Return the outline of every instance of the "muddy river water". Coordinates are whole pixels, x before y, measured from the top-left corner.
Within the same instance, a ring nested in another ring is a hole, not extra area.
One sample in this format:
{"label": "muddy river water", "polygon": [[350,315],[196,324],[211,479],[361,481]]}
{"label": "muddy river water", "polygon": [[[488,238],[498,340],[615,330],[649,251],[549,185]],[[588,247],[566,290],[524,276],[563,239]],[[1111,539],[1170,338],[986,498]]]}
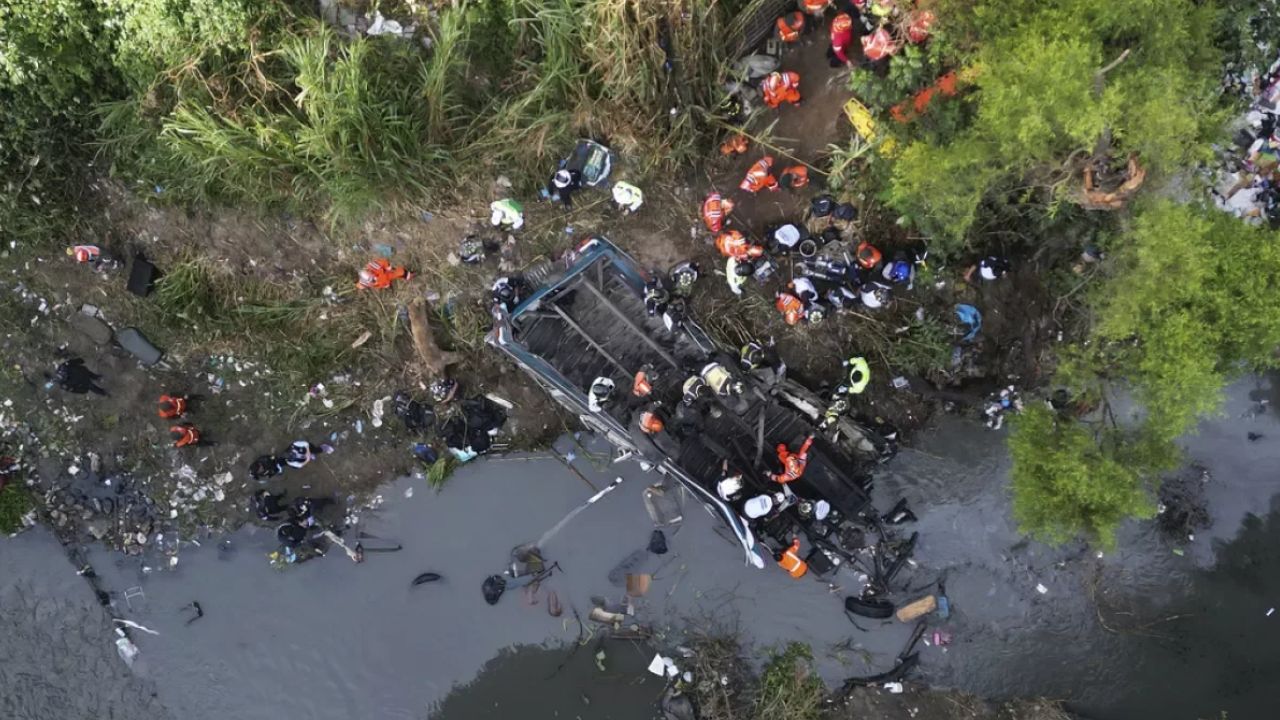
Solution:
{"label": "muddy river water", "polygon": [[[643,671],[652,652],[632,642],[588,643],[572,653],[594,595],[620,601],[626,592],[609,575],[648,541],[652,526],[640,496],[650,478],[629,462],[612,466],[565,438],[557,449],[574,452],[581,478],[549,455],[487,460],[461,469],[438,495],[411,477],[390,481],[381,491],[384,503],[361,519],[366,532],[404,545],[400,552],[370,554],[361,566],[338,553],[280,572],[266,562],[273,534],[258,527],[184,548],[173,571],[144,573],[138,560],[95,549],[89,561],[117,598],[113,614],[157,632],[133,634],[140,652],[131,672],[116,656],[107,618],[50,535],[39,529],[0,543],[0,717],[240,719],[304,716],[315,720],[525,717],[651,719],[661,683]],[[966,420],[946,419],[877,474],[875,496],[882,509],[905,495],[919,517],[917,563],[900,577],[923,589],[944,573],[954,615],[943,625],[955,638],[948,648],[924,646],[914,679],[991,696],[1042,695],[1067,699],[1072,709],[1097,720],[1274,718],[1280,655],[1280,595],[1280,422],[1257,401],[1273,395],[1266,380],[1250,380],[1231,387],[1222,413],[1184,441],[1190,458],[1210,470],[1207,494],[1214,525],[1191,540],[1174,542],[1148,523],[1126,525],[1117,550],[1100,559],[1084,546],[1051,548],[1021,539],[1010,518],[1003,437]],[[739,554],[698,506],[685,504],[685,520],[663,556],[640,553],[633,569],[654,574],[653,586],[636,604],[636,616],[673,645],[687,626],[739,629],[756,650],[795,638],[811,643],[822,674],[831,681],[886,669],[908,636],[902,625],[852,627],[841,611],[842,594],[825,583],[742,567]],[[495,607],[484,603],[479,588],[484,577],[501,569],[514,545],[537,539],[592,492],[620,475],[624,482],[544,544],[544,552],[562,568],[535,599],[510,590]],[[428,570],[443,580],[411,588],[411,579]],[[558,619],[547,612],[551,590],[565,610]],[[188,624],[191,602],[199,602],[205,616]]]}

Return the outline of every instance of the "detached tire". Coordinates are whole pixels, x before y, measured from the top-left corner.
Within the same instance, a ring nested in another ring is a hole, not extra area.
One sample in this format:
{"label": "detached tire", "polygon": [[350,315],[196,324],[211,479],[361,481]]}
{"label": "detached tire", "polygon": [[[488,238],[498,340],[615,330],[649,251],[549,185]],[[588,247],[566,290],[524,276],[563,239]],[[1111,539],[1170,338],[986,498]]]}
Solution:
{"label": "detached tire", "polygon": [[874,619],[887,619],[893,616],[895,608],[891,602],[878,599],[864,599],[853,596],[848,596],[845,601],[845,607],[847,611],[859,616]]}

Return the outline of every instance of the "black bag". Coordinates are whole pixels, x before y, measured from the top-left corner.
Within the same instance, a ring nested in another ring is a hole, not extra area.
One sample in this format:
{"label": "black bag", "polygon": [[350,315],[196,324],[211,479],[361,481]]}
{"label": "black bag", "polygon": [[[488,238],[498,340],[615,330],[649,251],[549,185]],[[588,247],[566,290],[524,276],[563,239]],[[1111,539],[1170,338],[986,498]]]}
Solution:
{"label": "black bag", "polygon": [[494,574],[485,579],[482,585],[482,591],[485,601],[490,605],[496,605],[506,589],[506,582],[502,576]]}
{"label": "black bag", "polygon": [[810,211],[814,218],[822,218],[830,216],[835,208],[836,203],[832,196],[824,194],[816,197],[811,200]]}
{"label": "black bag", "polygon": [[648,551],[656,555],[662,555],[667,553],[668,547],[664,533],[660,529],[655,529],[652,533],[648,546]]}
{"label": "black bag", "polygon": [[156,267],[141,255],[134,255],[127,286],[128,291],[141,297],[148,295],[154,288],[155,283],[160,274]]}
{"label": "black bag", "polygon": [[835,207],[833,213],[836,218],[843,221],[854,221],[858,216],[858,212],[856,207],[850,203],[841,203]]}

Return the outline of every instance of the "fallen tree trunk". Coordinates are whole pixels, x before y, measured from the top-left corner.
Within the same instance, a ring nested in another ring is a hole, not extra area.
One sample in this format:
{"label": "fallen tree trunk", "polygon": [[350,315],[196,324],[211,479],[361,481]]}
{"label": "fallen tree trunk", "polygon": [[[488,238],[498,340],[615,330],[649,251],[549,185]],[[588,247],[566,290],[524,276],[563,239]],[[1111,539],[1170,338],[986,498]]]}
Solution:
{"label": "fallen tree trunk", "polygon": [[425,298],[419,297],[410,304],[408,312],[413,343],[422,368],[428,375],[439,376],[445,373],[447,366],[461,362],[461,357],[456,353],[442,350],[436,342],[427,318],[427,304]]}

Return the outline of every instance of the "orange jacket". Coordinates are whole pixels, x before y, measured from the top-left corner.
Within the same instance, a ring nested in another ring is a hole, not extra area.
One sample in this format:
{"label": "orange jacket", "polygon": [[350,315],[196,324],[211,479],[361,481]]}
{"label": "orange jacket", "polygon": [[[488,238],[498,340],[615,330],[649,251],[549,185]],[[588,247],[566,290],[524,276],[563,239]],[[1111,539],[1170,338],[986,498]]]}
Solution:
{"label": "orange jacket", "polygon": [[642,370],[636,373],[633,382],[633,395],[637,397],[648,397],[653,391],[652,385],[646,372]]}
{"label": "orange jacket", "polygon": [[68,255],[70,255],[79,263],[88,263],[97,261],[102,253],[99,246],[88,244],[76,245],[68,250]]}
{"label": "orange jacket", "polygon": [[881,27],[873,33],[863,36],[861,40],[864,55],[871,61],[878,61],[885,57],[893,55],[898,49],[891,35],[885,28]]}
{"label": "orange jacket", "polygon": [[745,136],[741,134],[736,134],[731,137],[721,144],[720,149],[721,154],[726,156],[746,153],[749,147],[749,142]]}
{"label": "orange jacket", "polygon": [[876,247],[863,240],[856,248],[856,258],[859,265],[866,269],[872,269],[878,265],[882,258],[882,254]]}
{"label": "orange jacket", "polygon": [[773,157],[766,155],[751,166],[740,185],[740,189],[748,192],[755,193],[763,189],[774,190],[778,188],[777,180],[771,173]]}
{"label": "orange jacket", "polygon": [[801,6],[806,13],[816,16],[821,16],[830,4],[830,0],[802,0]]}
{"label": "orange jacket", "polygon": [[185,414],[187,404],[185,398],[178,396],[171,396],[167,394],[162,394],[158,400],[158,416],[165,419],[171,419],[179,417]]}
{"label": "orange jacket", "polygon": [[724,257],[730,257],[739,261],[761,257],[764,253],[763,248],[750,244],[738,230],[731,230],[718,235],[716,239],[716,247]]}
{"label": "orange jacket", "polygon": [[932,11],[926,10],[914,12],[911,16],[907,31],[908,39],[911,43],[918,44],[925,42],[929,37],[931,33],[931,28],[936,19],[936,17]]}
{"label": "orange jacket", "polygon": [[197,444],[200,440],[200,435],[197,429],[190,425],[185,424],[170,427],[170,434],[174,441],[174,446],[179,448]]}
{"label": "orange jacket", "polygon": [[733,210],[734,204],[731,200],[725,199],[718,193],[714,192],[708,195],[704,201],[701,212],[704,223],[711,232],[720,232],[723,227],[726,215]]}
{"label": "orange jacket", "polygon": [[783,472],[774,475],[773,479],[781,484],[785,484],[797,480],[803,475],[807,462],[807,453],[813,442],[813,437],[809,436],[796,453],[791,453],[785,444],[780,444],[776,447],[779,460],[783,466]]}
{"label": "orange jacket", "polygon": [[776,71],[766,77],[762,83],[761,88],[764,101],[770,108],[776,108],[783,102],[797,104],[801,102],[801,95],[799,90],[800,78],[799,74],[793,71],[782,72]]}
{"label": "orange jacket", "polygon": [[357,283],[358,289],[384,289],[390,287],[393,281],[401,279],[409,279],[413,276],[402,266],[392,266],[385,258],[378,258],[369,262],[361,273]]}
{"label": "orange jacket", "polygon": [[795,43],[800,37],[800,35],[804,28],[805,19],[803,13],[796,11],[780,17],[776,21],[777,32],[780,40],[785,43]]}
{"label": "orange jacket", "polygon": [[[784,292],[778,294],[775,303],[777,310],[782,313],[785,321],[789,325],[796,325],[805,317],[804,303],[794,295]],[[786,446],[779,446],[780,449]]]}
{"label": "orange jacket", "polygon": [[802,165],[793,165],[784,169],[781,174],[780,183],[782,186],[793,190],[805,187],[808,183],[808,168]]}
{"label": "orange jacket", "polygon": [[778,564],[791,575],[792,578],[798,579],[806,574],[808,567],[806,562],[799,557],[799,551],[800,543],[799,538],[795,538],[789,547],[782,552]]}

